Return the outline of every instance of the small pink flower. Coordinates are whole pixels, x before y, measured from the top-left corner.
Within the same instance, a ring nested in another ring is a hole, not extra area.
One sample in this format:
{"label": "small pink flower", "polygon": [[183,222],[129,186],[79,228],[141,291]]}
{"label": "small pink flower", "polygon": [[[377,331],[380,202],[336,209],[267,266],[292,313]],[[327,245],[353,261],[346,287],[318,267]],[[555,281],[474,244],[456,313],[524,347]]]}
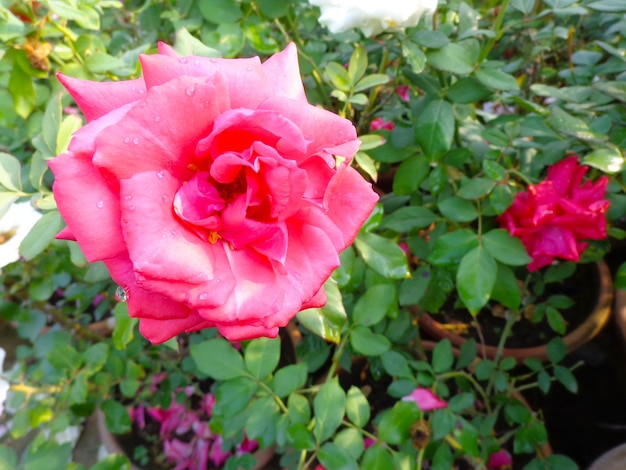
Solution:
{"label": "small pink flower", "polygon": [[407,102],[410,100],[410,91],[408,85],[401,85],[396,88],[396,92],[402,101]]}
{"label": "small pink flower", "polygon": [[364,448],[367,449],[373,445],[376,444],[376,440],[368,437],[365,437],[364,440]]}
{"label": "small pink flower", "polygon": [[212,462],[216,467],[220,467],[230,456],[231,454],[227,452],[222,449],[222,444],[223,440],[221,436],[217,435],[211,447],[209,457]]}
{"label": "small pink flower", "polygon": [[433,410],[447,407],[447,402],[441,399],[430,390],[422,387],[418,387],[410,394],[402,398],[403,401],[412,401],[417,404],[421,411],[426,411]]}
{"label": "small pink flower", "polygon": [[242,455],[246,453],[250,453],[255,451],[258,447],[258,442],[255,440],[249,440],[246,435],[240,445],[238,446],[238,450],[237,454]]}
{"label": "small pink flower", "polygon": [[387,130],[393,130],[395,126],[393,122],[389,121],[385,121],[382,117],[378,117],[374,119],[373,119],[370,124],[370,130],[373,131],[384,129]]}
{"label": "small pink flower", "polygon": [[491,454],[488,461],[488,468],[491,470],[507,470],[512,469],[513,462],[511,455],[508,451],[503,449]]}

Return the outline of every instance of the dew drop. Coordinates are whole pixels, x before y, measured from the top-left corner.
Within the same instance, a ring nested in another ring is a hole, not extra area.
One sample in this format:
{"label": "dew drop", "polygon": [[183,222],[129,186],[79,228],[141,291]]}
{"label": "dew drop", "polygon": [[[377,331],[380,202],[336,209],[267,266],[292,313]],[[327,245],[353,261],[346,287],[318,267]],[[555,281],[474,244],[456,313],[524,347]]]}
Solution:
{"label": "dew drop", "polygon": [[217,63],[217,59],[215,58],[211,58],[209,59],[211,63]]}
{"label": "dew drop", "polygon": [[130,142],[130,138],[129,137],[125,137],[127,138],[124,138],[124,143],[128,144]]}
{"label": "dew drop", "polygon": [[249,72],[252,71],[252,67],[249,66],[244,69]]}
{"label": "dew drop", "polygon": [[130,207],[129,205],[129,211],[135,211],[136,207],[135,205],[131,205]]}
{"label": "dew drop", "polygon": [[159,179],[163,179],[164,178],[164,174],[163,171],[160,171],[156,173],[156,175]]}
{"label": "dew drop", "polygon": [[132,199],[132,195],[126,195],[125,194],[124,198],[127,202],[128,201]]}
{"label": "dew drop", "polygon": [[121,286],[118,286],[115,291],[114,298],[115,296],[115,300],[122,303],[127,301],[129,297],[129,293],[128,289]]}
{"label": "dew drop", "polygon": [[104,205],[104,203],[101,199],[100,201],[98,201],[96,205],[98,209],[102,209]]}
{"label": "dew drop", "polygon": [[140,94],[145,94],[145,90],[143,89],[139,89],[138,92]]}
{"label": "dew drop", "polygon": [[188,61],[188,59],[186,58],[179,58],[179,62],[182,64],[186,64]]}
{"label": "dew drop", "polygon": [[200,61],[199,59],[195,59],[194,61],[194,65],[198,66],[199,64],[200,66]]}
{"label": "dew drop", "polygon": [[194,95],[195,93],[195,88],[193,87],[189,87],[185,89],[185,94],[190,97]]}
{"label": "dew drop", "polygon": [[167,203],[169,201],[169,197],[166,195],[164,193],[161,197],[163,203]]}
{"label": "dew drop", "polygon": [[140,138],[136,137],[132,139],[132,143],[135,145],[138,145],[139,143],[139,139]]}
{"label": "dew drop", "polygon": [[154,120],[155,122],[159,122],[161,121],[161,117],[159,116],[155,116]]}
{"label": "dew drop", "polygon": [[210,102],[209,100],[205,100],[203,103],[204,108],[209,108],[210,106]]}
{"label": "dew drop", "polygon": [[199,300],[202,301],[207,300],[209,298],[209,294],[207,293],[201,293],[198,297]]}

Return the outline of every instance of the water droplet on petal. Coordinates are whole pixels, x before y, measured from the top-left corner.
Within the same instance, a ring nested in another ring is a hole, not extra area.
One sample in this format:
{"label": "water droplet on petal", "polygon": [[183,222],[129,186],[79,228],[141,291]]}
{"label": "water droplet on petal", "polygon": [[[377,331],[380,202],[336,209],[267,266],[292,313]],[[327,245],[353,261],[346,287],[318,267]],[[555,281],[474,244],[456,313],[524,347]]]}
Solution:
{"label": "water droplet on petal", "polygon": [[127,138],[124,138],[124,143],[128,144],[130,142],[130,138],[129,137],[125,137]]}
{"label": "water droplet on petal", "polygon": [[161,198],[163,203],[167,203],[169,201],[169,197],[167,195],[163,194]]}
{"label": "water droplet on petal", "polygon": [[118,286],[115,291],[114,298],[115,296],[115,300],[122,303],[127,301],[129,297],[129,293],[128,289],[121,286]]}
{"label": "water droplet on petal", "polygon": [[129,210],[132,211],[133,211],[137,208],[136,207],[135,205],[131,205],[130,207],[129,205]]}
{"label": "water droplet on petal", "polygon": [[247,72],[248,71],[252,71],[252,67],[249,66],[245,68]]}
{"label": "water droplet on petal", "polygon": [[101,199],[100,201],[98,201],[96,205],[98,209],[102,209],[104,205],[104,203]]}
{"label": "water droplet on petal", "polygon": [[209,298],[209,294],[207,293],[201,293],[198,297],[199,300],[202,301],[207,300]]}
{"label": "water droplet on petal", "polygon": [[195,93],[195,88],[193,87],[189,87],[185,89],[185,94],[190,97],[194,95]]}
{"label": "water droplet on petal", "polygon": [[215,58],[211,58],[209,59],[211,63],[217,63],[217,59]]}
{"label": "water droplet on petal", "polygon": [[195,59],[194,61],[194,65],[198,66],[199,64],[200,66],[200,59]]}
{"label": "water droplet on petal", "polygon": [[132,143],[135,145],[138,145],[139,143],[139,139],[140,138],[136,137],[132,139]]}
{"label": "water droplet on petal", "polygon": [[143,89],[139,89],[138,92],[140,94],[145,94],[145,90]]}
{"label": "water droplet on petal", "polygon": [[163,171],[160,171],[156,173],[156,174],[159,179],[163,179],[164,178],[164,174]]}
{"label": "water droplet on petal", "polygon": [[161,121],[161,117],[159,116],[155,116],[154,120],[155,122],[159,122]]}
{"label": "water droplet on petal", "polygon": [[182,64],[186,64],[188,61],[188,59],[186,58],[179,58],[179,62]]}
{"label": "water droplet on petal", "polygon": [[127,201],[132,199],[132,195],[125,195],[124,197],[125,201],[126,199]]}

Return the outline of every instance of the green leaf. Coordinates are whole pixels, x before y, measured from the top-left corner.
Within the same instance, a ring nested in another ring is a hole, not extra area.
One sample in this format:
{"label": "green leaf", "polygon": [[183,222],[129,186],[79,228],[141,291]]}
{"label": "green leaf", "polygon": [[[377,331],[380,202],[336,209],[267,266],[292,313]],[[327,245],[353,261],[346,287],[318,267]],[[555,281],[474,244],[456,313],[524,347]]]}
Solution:
{"label": "green leaf", "polygon": [[402,54],[411,68],[414,73],[418,74],[422,73],[423,70],[426,63],[426,56],[420,47],[416,44],[408,40],[404,40],[402,43]]}
{"label": "green leaf", "polygon": [[415,127],[416,139],[422,148],[424,152],[431,160],[435,160],[446,152],[450,150],[455,129],[455,123],[454,112],[451,104],[443,99],[434,99],[428,103],[419,116]]}
{"label": "green leaf", "polygon": [[486,250],[497,260],[504,264],[512,266],[522,266],[531,262],[532,258],[528,255],[525,247],[519,238],[511,236],[507,230],[501,229],[493,229],[483,235],[482,241]]}
{"label": "green leaf", "polygon": [[62,225],[61,217],[58,211],[52,211],[45,214],[37,221],[28,234],[22,241],[19,248],[20,255],[27,260],[30,260],[45,250],[60,230]]}
{"label": "green leaf", "polygon": [[19,160],[15,157],[7,153],[0,152],[0,185],[9,190],[17,192],[21,191],[21,165]]}
{"label": "green leaf", "polygon": [[549,305],[546,308],[546,317],[549,324],[552,329],[556,332],[562,335],[566,333],[567,325],[563,317],[558,310],[553,307]]}
{"label": "green leaf", "polygon": [[340,64],[336,62],[329,62],[325,68],[325,72],[329,79],[331,84],[337,89],[343,92],[347,93],[351,90],[350,78],[346,69]]}
{"label": "green leaf", "polygon": [[557,131],[564,135],[574,137],[583,141],[601,141],[608,140],[606,136],[597,133],[590,130],[589,126],[581,119],[573,116],[558,107],[553,107],[551,110],[551,115],[546,122]]}
{"label": "green leaf", "polygon": [[373,87],[382,85],[387,83],[390,81],[390,77],[385,74],[371,74],[364,77],[355,84],[353,91],[355,93],[363,91]]}
{"label": "green leaf", "polygon": [[391,345],[390,341],[384,336],[380,334],[374,333],[368,328],[363,326],[356,326],[350,333],[350,341],[352,348],[357,352],[369,356],[377,356],[390,349]]}
{"label": "green leaf", "polygon": [[455,369],[459,370],[464,368],[470,365],[474,360],[477,356],[477,348],[476,341],[473,337],[461,344],[460,351],[455,368]]}
{"label": "green leaf", "polygon": [[398,445],[408,440],[410,427],[420,418],[421,413],[415,403],[404,401],[398,401],[391,409],[384,412],[378,426],[378,435],[381,440],[389,444]]}
{"label": "green leaf", "polygon": [[109,454],[104,458],[100,460],[88,470],[129,470],[131,469],[129,460],[125,455],[121,454]]}
{"label": "green leaf", "polygon": [[478,237],[476,233],[468,229],[458,229],[447,233],[437,238],[430,255],[427,260],[434,265],[445,266],[457,265],[460,261],[469,251],[478,246]]}
{"label": "green leaf", "polygon": [[6,445],[0,444],[0,470],[10,470],[18,468],[17,463],[18,457],[16,451]]}
{"label": "green leaf", "polygon": [[489,88],[496,90],[509,91],[518,90],[519,88],[515,77],[505,72],[489,67],[482,67],[476,71],[476,78],[484,85]]}
{"label": "green leaf", "polygon": [[385,370],[390,376],[395,377],[413,378],[412,370],[409,367],[407,359],[398,351],[390,350],[382,354],[381,357],[382,363]]}
{"label": "green leaf", "polygon": [[362,428],[366,426],[370,419],[370,406],[368,401],[364,394],[356,386],[351,386],[347,393],[346,408],[346,413],[349,420],[358,427]]}
{"label": "green leaf", "polygon": [[462,77],[453,84],[448,90],[446,96],[448,99],[454,103],[466,104],[478,102],[486,99],[494,93],[482,84],[474,77]]}
{"label": "green leaf", "polygon": [[490,193],[497,183],[491,179],[487,178],[476,177],[469,180],[460,188],[457,194],[460,198],[471,200],[478,199]]}
{"label": "green leaf", "polygon": [[[112,399],[108,399],[103,401],[100,406],[105,418],[105,422],[108,429],[115,434],[122,434],[130,431],[131,424],[131,420],[125,406],[118,402]],[[56,469],[60,467],[52,467]]]}
{"label": "green leaf", "polygon": [[557,365],[554,368],[554,374],[557,380],[569,391],[574,394],[578,392],[578,384],[574,375],[571,370],[563,366]]}
{"label": "green leaf", "polygon": [[452,346],[448,338],[443,340],[439,341],[433,350],[432,361],[432,366],[435,373],[438,374],[449,372],[452,368],[454,361],[454,356],[452,352]]}
{"label": "green leaf", "polygon": [[431,278],[430,268],[427,266],[421,266],[416,270],[414,271],[411,278],[403,280],[398,293],[400,305],[404,306],[417,304],[427,291]]}
{"label": "green leaf", "polygon": [[285,2],[282,0],[256,0],[256,4],[257,3],[262,13],[272,19],[280,18],[286,15],[289,11],[289,2]]}
{"label": "green leaf", "polygon": [[206,45],[201,41],[189,33],[187,29],[183,27],[176,32],[174,44],[174,48],[179,55],[184,56],[198,56],[214,58],[221,57],[221,52]]}
{"label": "green leaf", "polygon": [[416,155],[408,158],[400,164],[393,180],[393,193],[400,195],[406,195],[414,193],[428,176],[431,168],[428,159],[422,155]]}
{"label": "green leaf", "polygon": [[134,336],[134,329],[139,319],[130,317],[128,313],[128,307],[126,303],[119,303],[115,306],[114,311],[115,325],[112,334],[112,338],[116,349],[121,350],[127,349],[125,348],[132,340]]}
{"label": "green leaf", "polygon": [[597,11],[615,13],[619,13],[626,12],[626,4],[621,0],[597,0],[599,1],[592,2],[586,5],[586,7]]}
{"label": "green leaf", "polygon": [[258,338],[250,342],[245,349],[244,358],[246,369],[255,377],[259,379],[264,379],[275,369],[279,362],[281,345],[279,338],[269,339],[271,338]]}
{"label": "green leaf", "polygon": [[525,15],[530,14],[533,10],[535,4],[535,0],[511,0],[511,7],[519,11]]}
{"label": "green leaf", "polygon": [[328,442],[322,446],[318,453],[319,461],[324,467],[329,469],[356,470],[359,468],[355,459],[347,450],[334,443]]}
{"label": "green leaf", "polygon": [[601,81],[593,84],[594,88],[595,88],[617,100],[622,102],[626,102],[626,82],[620,81]]}
{"label": "green leaf", "polygon": [[288,441],[293,448],[297,450],[314,450],[316,447],[316,443],[312,433],[304,424],[298,423],[293,423],[288,427],[287,434]]}
{"label": "green leaf", "polygon": [[221,338],[217,338],[190,345],[191,356],[195,362],[198,370],[216,380],[227,380],[246,375],[246,370],[243,359],[239,352],[227,341]]}
{"label": "green leaf", "polygon": [[567,350],[566,346],[562,338],[557,337],[549,341],[547,345],[547,354],[550,361],[554,364],[558,363],[566,356]]}
{"label": "green leaf", "polygon": [[452,196],[454,197],[449,197],[439,202],[438,207],[442,215],[456,222],[470,222],[474,220],[478,217],[478,212],[473,202],[459,198],[460,197]]}
{"label": "green leaf", "polygon": [[472,315],[476,315],[487,302],[493,289],[494,284],[496,280],[497,264],[491,255],[483,248],[479,246],[466,254],[461,261],[457,273],[457,289],[460,297]]}
{"label": "green leaf", "polygon": [[36,103],[36,92],[31,77],[19,66],[15,64],[12,69],[8,85],[8,90],[13,98],[15,112],[21,117],[25,119],[28,117],[34,108]]}
{"label": "green leaf", "polygon": [[110,349],[108,343],[96,343],[88,347],[83,354],[83,359],[88,371],[92,374],[102,369],[107,361]]}
{"label": "green leaf", "polygon": [[346,398],[346,394],[339,384],[336,378],[323,384],[319,390],[313,401],[313,405],[315,416],[315,422],[313,431],[317,444],[321,443],[333,435],[343,420],[345,412]]}
{"label": "green leaf", "polygon": [[467,48],[456,43],[450,43],[442,48],[434,51],[426,52],[427,62],[435,68],[444,71],[453,73],[459,75],[468,75],[473,71],[475,63],[474,54]]}
{"label": "green leaf", "polygon": [[399,468],[394,466],[393,458],[387,449],[378,443],[365,450],[361,464],[361,470],[377,470]]}
{"label": "green leaf", "polygon": [[623,262],[618,268],[615,277],[614,285],[618,289],[626,290],[626,262]]}
{"label": "green leaf", "polygon": [[514,199],[514,195],[509,185],[497,185],[494,189],[489,196],[489,201],[492,207],[496,212],[498,214],[502,214],[505,210],[509,208],[512,203]]}
{"label": "green leaf", "polygon": [[231,419],[247,407],[249,406],[258,388],[257,383],[251,379],[241,376],[223,382],[218,385],[216,392],[216,401],[213,413],[227,419]]}
{"label": "green leaf", "polygon": [[274,440],[276,424],[280,415],[279,407],[273,397],[269,396],[265,396],[256,399],[250,407],[248,417],[245,424],[245,432],[248,438],[262,441],[259,445],[266,447],[272,444]]}
{"label": "green leaf", "polygon": [[491,299],[499,302],[506,307],[514,311],[518,311],[521,301],[521,290],[517,279],[512,269],[505,265],[498,263],[497,268],[497,281],[494,285],[491,295]]}
{"label": "green leaf", "polygon": [[341,330],[346,320],[347,316],[345,311],[341,294],[337,284],[333,279],[328,279],[324,285],[325,292],[327,297],[327,302],[325,306],[321,308],[315,308],[303,310],[297,314],[297,318],[300,323],[312,332],[328,341],[338,344],[341,338]]}
{"label": "green leaf", "polygon": [[371,326],[376,324],[382,320],[386,314],[396,302],[397,295],[395,286],[388,284],[377,284],[366,291],[364,295],[360,297],[355,306],[352,314],[353,320],[353,324],[358,325]]}
{"label": "green leaf", "polygon": [[12,39],[26,36],[25,35],[25,23],[17,17],[8,9],[1,5],[0,6],[0,41],[6,44]]}
{"label": "green leaf", "polygon": [[201,1],[197,4],[200,10],[202,17],[207,21],[218,25],[226,23],[234,23],[241,19],[243,15],[237,0],[212,0],[209,2]]}
{"label": "green leaf", "polygon": [[304,386],[306,382],[308,371],[308,367],[306,362],[286,366],[276,371],[272,385],[272,388],[276,394],[278,396],[282,398],[291,394],[291,393]]}
{"label": "green leaf", "polygon": [[96,74],[109,72],[116,69],[122,69],[127,66],[124,61],[118,58],[104,52],[95,52],[85,58],[85,65],[89,71]]}
{"label": "green leaf", "polygon": [[619,149],[611,147],[612,148],[603,148],[592,151],[583,158],[582,163],[599,169],[606,173],[612,174],[622,172],[625,168],[625,160],[623,154]]}
{"label": "green leaf", "polygon": [[416,206],[407,206],[397,209],[388,216],[384,218],[381,224],[381,228],[387,228],[399,233],[407,233],[415,229],[421,229],[429,226],[438,219],[437,215],[427,208]]}
{"label": "green leaf", "polygon": [[311,411],[309,401],[302,395],[293,392],[288,398],[287,404],[288,410],[288,419],[293,423],[308,424],[311,418]]}
{"label": "green leaf", "polygon": [[406,255],[402,249],[392,240],[370,233],[360,232],[355,241],[355,246],[359,253],[367,264],[375,271],[382,276],[393,279],[400,279],[409,276],[408,265]]}

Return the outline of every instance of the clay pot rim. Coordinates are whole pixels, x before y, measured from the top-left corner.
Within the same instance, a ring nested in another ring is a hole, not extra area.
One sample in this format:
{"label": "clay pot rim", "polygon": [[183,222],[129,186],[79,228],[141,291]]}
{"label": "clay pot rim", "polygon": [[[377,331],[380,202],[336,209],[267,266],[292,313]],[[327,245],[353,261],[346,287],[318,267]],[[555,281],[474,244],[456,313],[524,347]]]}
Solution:
{"label": "clay pot rim", "polygon": [[[609,320],[611,313],[614,293],[611,275],[608,266],[602,259],[594,263],[599,275],[600,284],[597,301],[593,311],[582,324],[563,337],[567,352],[572,352],[588,342],[602,330]],[[454,346],[460,347],[468,339],[447,329],[426,312],[421,312],[418,321],[420,327],[429,334],[439,339],[448,338]],[[547,345],[543,345],[526,348],[503,348],[503,356],[514,357],[519,364],[526,359],[535,357],[544,362],[548,360]],[[495,346],[478,344],[478,351],[484,356],[491,358],[495,357],[498,348]]]}

